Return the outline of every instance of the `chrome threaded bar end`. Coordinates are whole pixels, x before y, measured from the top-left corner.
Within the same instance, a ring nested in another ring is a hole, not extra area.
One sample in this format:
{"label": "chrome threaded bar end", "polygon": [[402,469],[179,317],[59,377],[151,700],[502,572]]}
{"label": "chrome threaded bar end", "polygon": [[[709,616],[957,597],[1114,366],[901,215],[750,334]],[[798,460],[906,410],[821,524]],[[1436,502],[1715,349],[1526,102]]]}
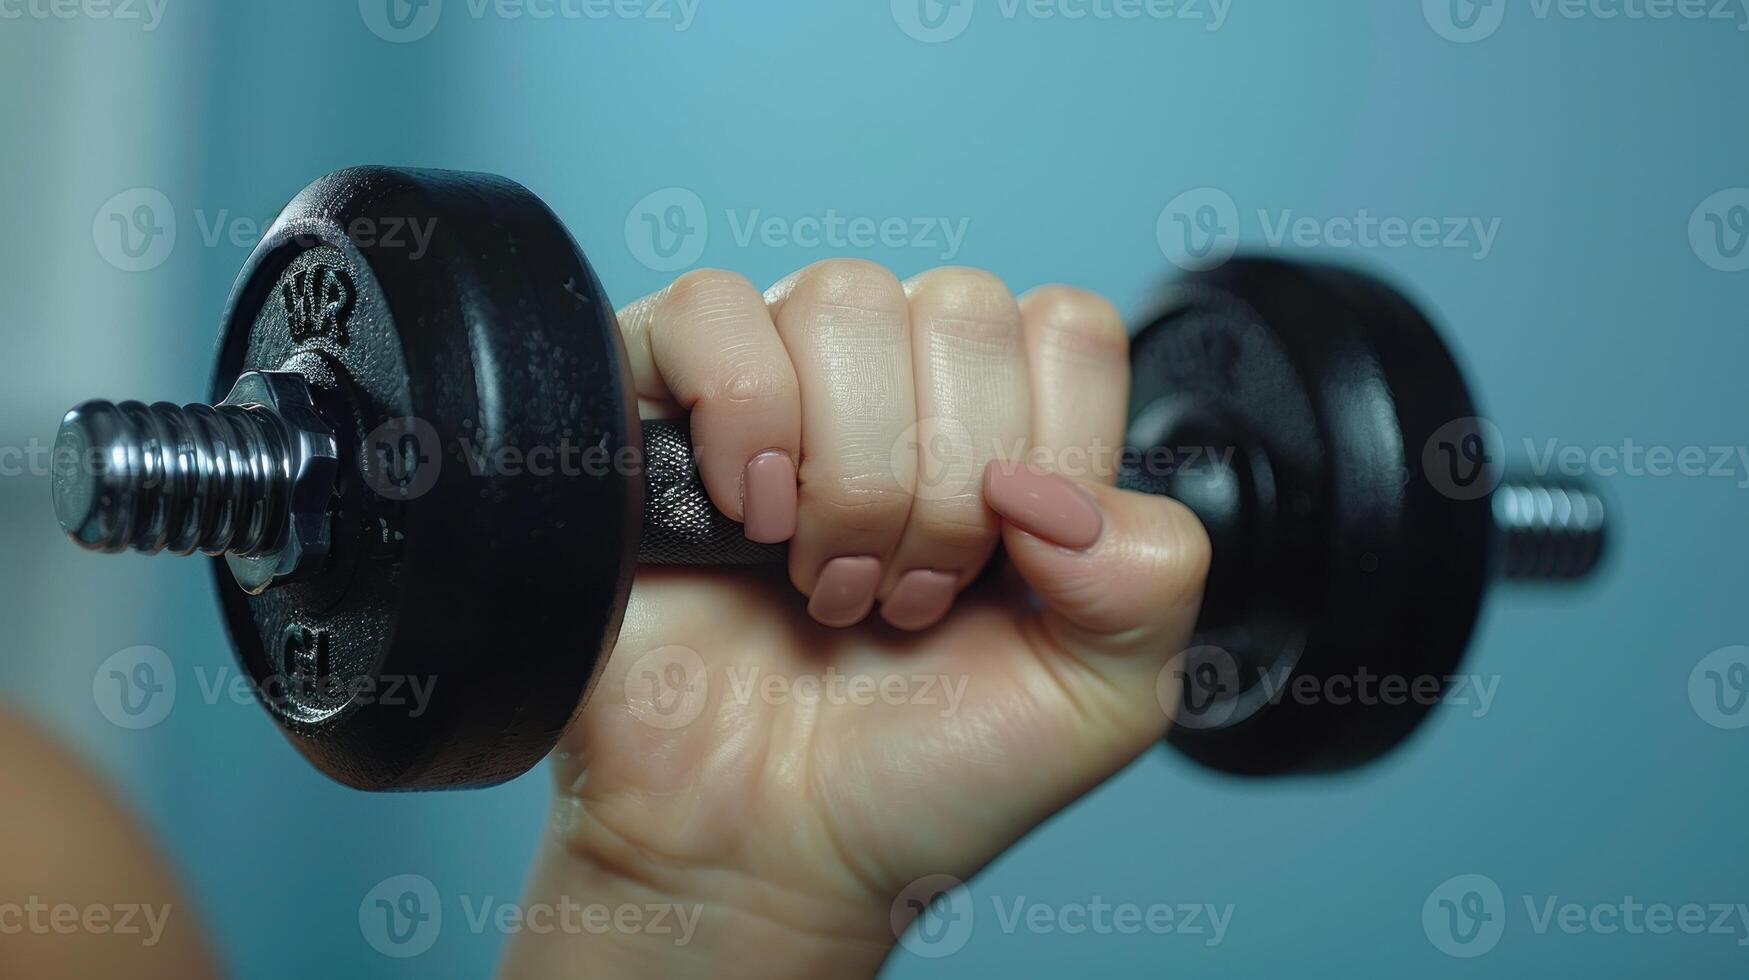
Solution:
{"label": "chrome threaded bar end", "polygon": [[253,594],[303,573],[327,555],[330,539],[328,512],[338,473],[337,439],[315,407],[307,381],[295,372],[246,372],[219,405],[89,401],[66,413],[56,439],[52,483],[55,512],[64,531],[78,544],[93,551],[224,555],[242,587]]}
{"label": "chrome threaded bar end", "polygon": [[89,401],[66,413],[56,440],[53,490],[56,516],[71,539],[90,550],[254,555],[276,546],[285,532],[291,473],[286,426],[269,408],[253,406],[154,403]]}
{"label": "chrome threaded bar end", "polygon": [[1492,501],[1494,520],[1501,539],[1500,577],[1510,580],[1566,581],[1584,578],[1596,568],[1604,553],[1606,541],[1605,507],[1601,498],[1594,492],[1572,485],[1527,481],[1509,481],[1496,488]]}

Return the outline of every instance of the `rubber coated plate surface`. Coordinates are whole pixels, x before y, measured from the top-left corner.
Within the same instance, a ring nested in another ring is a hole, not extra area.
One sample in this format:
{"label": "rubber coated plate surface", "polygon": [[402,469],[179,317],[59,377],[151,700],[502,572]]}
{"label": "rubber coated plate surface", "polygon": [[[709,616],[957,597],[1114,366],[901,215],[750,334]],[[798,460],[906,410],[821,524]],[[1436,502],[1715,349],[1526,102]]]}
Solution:
{"label": "rubber coated plate surface", "polygon": [[295,746],[329,776],[371,790],[485,785],[516,776],[545,756],[586,696],[615,637],[627,590],[642,504],[642,480],[589,460],[614,460],[637,436],[612,309],[583,257],[550,210],[517,184],[483,175],[360,167],[318,179],[289,205],[240,273],[224,321],[212,391],[221,398],[238,374],[249,369],[295,369],[307,373],[340,440],[343,461],[330,559],[313,578],[251,597],[241,593],[219,561],[215,580],[238,658]]}

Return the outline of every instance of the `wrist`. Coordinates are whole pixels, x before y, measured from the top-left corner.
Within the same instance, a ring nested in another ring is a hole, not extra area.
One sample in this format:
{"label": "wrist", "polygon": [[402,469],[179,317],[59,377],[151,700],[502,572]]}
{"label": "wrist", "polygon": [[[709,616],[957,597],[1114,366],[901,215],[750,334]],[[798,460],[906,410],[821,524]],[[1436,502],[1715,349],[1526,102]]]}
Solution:
{"label": "wrist", "polygon": [[642,860],[630,865],[622,855],[609,856],[549,837],[542,845],[524,903],[525,910],[542,909],[551,925],[541,930],[525,929],[511,936],[501,973],[506,977],[587,977],[751,978],[874,977],[895,943],[886,910],[869,904],[842,905],[727,869],[666,867]]}

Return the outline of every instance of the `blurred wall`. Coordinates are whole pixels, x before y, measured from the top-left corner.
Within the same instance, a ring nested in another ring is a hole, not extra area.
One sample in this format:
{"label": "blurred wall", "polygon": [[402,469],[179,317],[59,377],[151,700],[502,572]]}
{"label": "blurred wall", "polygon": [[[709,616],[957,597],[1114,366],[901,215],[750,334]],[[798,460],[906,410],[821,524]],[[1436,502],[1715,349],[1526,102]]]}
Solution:
{"label": "blurred wall", "polygon": [[[766,281],[828,254],[862,254],[907,275],[944,262],[993,268],[1018,290],[1059,279],[1098,289],[1135,311],[1172,267],[1174,218],[1211,204],[1244,249],[1295,250],[1281,223],[1308,216],[1322,252],[1392,274],[1440,315],[1515,456],[1577,446],[1628,521],[1603,582],[1582,592],[1496,595],[1465,667],[1495,689],[1490,704],[1448,705],[1416,740],[1381,766],[1346,779],[1262,784],[1220,780],[1161,750],[1051,823],[973,883],[979,925],[950,957],[897,956],[892,975],[1544,975],[1633,976],[1741,971],[1749,934],[1657,935],[1539,929],[1525,902],[1749,903],[1742,821],[1748,720],[1690,693],[1711,651],[1749,641],[1743,606],[1746,458],[1719,475],[1655,475],[1630,449],[1744,446],[1749,266],[1749,136],[1736,103],[1749,86],[1749,10],[1706,4],[1650,19],[1643,4],[1300,3],[1283,0],[818,3],[627,0],[613,9],[575,2],[263,3],[0,0],[0,448],[2,691],[94,756],[168,845],[234,971],[251,977],[483,975],[504,937],[466,928],[453,897],[515,896],[540,826],[544,773],[489,792],[414,797],[357,795],[326,783],[294,755],[255,706],[210,693],[234,675],[199,563],[81,555],[58,537],[39,465],[60,411],[87,397],[191,399],[203,395],[216,315],[255,233],[303,183],[338,165],[377,162],[499,171],[530,185],[566,219],[619,303],[664,284],[668,249]],[[1224,935],[1098,935],[1001,928],[989,900],[1048,903],[1194,903],[1232,909]],[[454,916],[431,951],[411,960],[384,958],[360,934],[358,904],[378,881],[411,871],[434,881]],[[925,243],[893,245],[745,237],[750,222],[828,215],[942,221]],[[166,652],[177,698],[160,723],[134,730],[110,721],[104,665]],[[1465,944],[1422,913],[1458,875],[1482,875],[1500,889],[1500,941]],[[1355,242],[1332,217],[1455,224],[1462,236],[1426,245]],[[642,221],[678,206],[689,234],[656,242]]]}

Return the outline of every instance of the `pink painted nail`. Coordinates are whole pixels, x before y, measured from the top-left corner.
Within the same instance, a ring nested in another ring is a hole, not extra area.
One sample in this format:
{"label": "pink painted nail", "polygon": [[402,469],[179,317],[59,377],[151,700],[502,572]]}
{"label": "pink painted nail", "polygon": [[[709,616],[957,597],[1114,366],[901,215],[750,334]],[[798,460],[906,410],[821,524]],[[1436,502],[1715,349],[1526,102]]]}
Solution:
{"label": "pink painted nail", "polygon": [[882,605],[882,617],[894,627],[905,630],[922,630],[940,621],[950,609],[956,594],[957,577],[949,573],[927,569],[914,569],[902,575]]}
{"label": "pink painted nail", "polygon": [[771,450],[755,456],[745,467],[743,489],[744,535],[752,542],[769,544],[787,541],[795,534],[797,519],[797,470],[789,453],[779,450]]}
{"label": "pink painted nail", "polygon": [[1092,546],[1101,536],[1104,516],[1091,495],[1065,477],[1030,467],[1014,468],[993,461],[985,470],[984,493],[988,505],[1005,519],[1032,534],[1065,548],[1082,550]]}
{"label": "pink painted nail", "polygon": [[872,608],[881,578],[881,567],[878,559],[866,556],[834,558],[823,566],[808,606],[810,616],[824,625],[841,628],[855,625],[864,619]]}

